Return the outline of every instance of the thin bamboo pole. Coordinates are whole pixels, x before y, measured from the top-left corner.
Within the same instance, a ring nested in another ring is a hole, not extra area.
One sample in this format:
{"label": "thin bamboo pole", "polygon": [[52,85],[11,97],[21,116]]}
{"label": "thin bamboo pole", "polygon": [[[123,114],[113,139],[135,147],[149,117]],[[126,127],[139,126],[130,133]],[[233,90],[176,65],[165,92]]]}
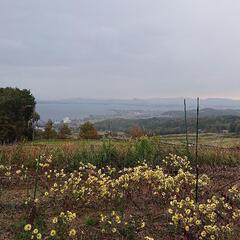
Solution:
{"label": "thin bamboo pole", "polygon": [[196,194],[195,199],[196,203],[198,203],[199,193],[199,173],[198,156],[198,150],[199,134],[199,98],[197,98],[197,114],[196,131],[196,141],[195,148],[196,146],[195,153],[195,159],[196,175],[196,179],[195,194]]}
{"label": "thin bamboo pole", "polygon": [[186,148],[188,156],[189,156],[189,145],[188,130],[187,115],[187,108],[186,99],[184,99],[184,108],[185,122],[185,127],[186,141]]}

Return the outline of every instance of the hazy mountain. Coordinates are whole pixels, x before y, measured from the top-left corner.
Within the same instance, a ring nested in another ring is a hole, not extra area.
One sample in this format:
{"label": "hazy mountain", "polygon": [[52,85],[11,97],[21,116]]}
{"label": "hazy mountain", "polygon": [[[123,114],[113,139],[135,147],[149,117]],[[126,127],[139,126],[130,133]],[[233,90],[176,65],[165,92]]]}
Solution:
{"label": "hazy mountain", "polygon": [[[42,120],[46,120],[50,118],[54,120],[60,120],[67,116],[73,119],[81,119],[90,117],[93,118],[112,118],[125,117],[125,115],[129,118],[144,117],[142,118],[151,117],[160,117],[164,112],[171,111],[182,111],[183,107],[183,98],[163,98],[141,99],[93,99],[74,98],[70,99],[63,99],[51,101],[45,101],[41,100],[37,101],[37,110],[40,114]],[[225,109],[240,109],[240,100],[213,98],[203,99],[200,102],[200,108],[212,108],[220,110]],[[187,101],[187,106],[189,110],[196,108],[196,99],[188,98]]]}

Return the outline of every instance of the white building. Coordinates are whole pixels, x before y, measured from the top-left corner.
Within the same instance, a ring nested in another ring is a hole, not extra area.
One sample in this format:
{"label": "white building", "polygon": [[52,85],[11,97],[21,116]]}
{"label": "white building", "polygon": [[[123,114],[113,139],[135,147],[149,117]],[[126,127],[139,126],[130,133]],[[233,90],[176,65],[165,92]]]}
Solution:
{"label": "white building", "polygon": [[69,117],[65,117],[63,120],[63,123],[67,124],[71,123],[71,119]]}

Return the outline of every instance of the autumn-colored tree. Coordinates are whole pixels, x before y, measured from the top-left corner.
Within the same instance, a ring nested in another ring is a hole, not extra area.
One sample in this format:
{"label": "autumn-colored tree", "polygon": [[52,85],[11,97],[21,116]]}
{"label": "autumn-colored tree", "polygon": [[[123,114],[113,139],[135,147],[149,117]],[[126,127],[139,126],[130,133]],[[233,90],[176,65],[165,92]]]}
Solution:
{"label": "autumn-colored tree", "polygon": [[129,135],[133,138],[139,138],[143,136],[144,136],[144,134],[143,130],[139,127],[135,126],[136,127],[132,127],[129,132]]}
{"label": "autumn-colored tree", "polygon": [[52,120],[48,120],[44,129],[44,138],[48,139],[52,139],[56,137],[57,134],[54,128],[53,129],[53,124]]}
{"label": "autumn-colored tree", "polygon": [[58,134],[58,138],[62,139],[66,139],[70,137],[71,135],[71,130],[68,125],[69,124],[64,123],[60,125]]}
{"label": "autumn-colored tree", "polygon": [[80,126],[80,135],[79,133],[80,138],[87,139],[97,139],[98,137],[97,131],[92,123],[88,122],[84,123],[84,124]]}

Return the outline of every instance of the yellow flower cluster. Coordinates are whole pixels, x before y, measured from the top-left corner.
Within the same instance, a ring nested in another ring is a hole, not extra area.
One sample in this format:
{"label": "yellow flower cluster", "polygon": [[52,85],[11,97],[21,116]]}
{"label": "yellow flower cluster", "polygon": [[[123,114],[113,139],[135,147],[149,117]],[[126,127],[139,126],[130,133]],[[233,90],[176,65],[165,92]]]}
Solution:
{"label": "yellow flower cluster", "polygon": [[[69,223],[73,221],[76,217],[76,213],[72,213],[74,212],[67,211],[65,214],[65,212],[61,212],[59,216],[59,217],[63,222],[67,223],[67,222]],[[59,222],[58,221],[58,219],[56,216],[54,219],[53,217],[53,222],[55,219],[55,223]]]}
{"label": "yellow flower cluster", "polygon": [[230,194],[232,199],[235,200],[240,200],[240,190],[239,190],[237,185],[233,185],[235,186],[232,186],[232,188],[228,190],[229,194]]}
{"label": "yellow flower cluster", "polygon": [[18,168],[14,170],[15,169],[11,166],[7,166],[2,164],[0,166],[0,174],[4,175],[4,176],[9,178],[10,181],[13,176],[18,178],[18,179],[22,180],[26,179],[28,171],[28,167],[27,167],[22,164],[21,167]]}
{"label": "yellow flower cluster", "polygon": [[2,164],[0,166],[0,173],[4,175],[4,176],[9,178],[9,181],[11,179],[11,175],[12,175],[11,171],[12,167],[10,166],[6,166]]}
{"label": "yellow flower cluster", "polygon": [[[62,212],[57,216],[53,217],[52,220],[53,227],[50,231],[50,236],[52,237],[56,236],[60,237],[59,234],[64,234],[64,236],[60,236],[63,237],[65,239],[67,235],[70,237],[74,237],[77,233],[77,231],[73,228],[72,227],[70,230],[70,226],[71,222],[75,220],[76,218],[76,213],[70,212],[72,211],[68,211],[66,212]],[[69,229],[68,232],[69,233],[61,231],[64,229],[66,230]]]}
{"label": "yellow flower cluster", "polygon": [[145,235],[144,240],[154,240],[154,238],[147,236],[146,237]]}
{"label": "yellow flower cluster", "polygon": [[[119,215],[114,211],[112,211],[110,215],[105,215],[101,213],[100,215],[100,219],[99,221],[102,226],[101,230],[104,234],[107,230],[109,230],[113,233],[118,233],[118,224],[119,226],[122,222],[122,217]],[[128,224],[126,221],[125,224]]]}
{"label": "yellow flower cluster", "polygon": [[189,234],[197,239],[219,239],[219,236],[229,235],[232,231],[232,224],[228,223],[228,219],[232,217],[232,208],[230,204],[226,203],[224,197],[218,197],[214,196],[210,199],[208,199],[203,203],[196,204],[194,200],[188,197],[179,201],[175,200],[170,202],[171,207],[167,210],[171,217],[172,223],[185,232],[185,234]]}
{"label": "yellow flower cluster", "polygon": [[111,213],[107,214],[105,214],[101,213],[99,217],[99,223],[101,228],[101,232],[103,233],[107,233],[120,234],[124,228],[125,229],[128,226],[130,226],[134,228],[134,231],[141,231],[145,226],[146,225],[144,221],[143,220],[137,221],[134,219],[132,215],[127,216],[125,215],[120,214],[113,210]]}
{"label": "yellow flower cluster", "polygon": [[169,154],[169,156],[168,156],[162,161],[165,167],[168,171],[172,172],[176,171],[176,172],[180,169],[184,170],[185,171],[191,171],[192,169],[190,162],[187,157],[181,157],[174,154]]}
{"label": "yellow flower cluster", "polygon": [[[186,185],[187,187],[195,185],[195,176],[188,171],[179,170],[177,174],[173,176],[166,174],[160,166],[152,167],[144,163],[144,164],[131,168],[125,169],[116,173],[116,170],[108,166],[104,169],[97,170],[95,166],[89,164],[80,166],[79,170],[66,175],[62,169],[59,173],[55,170],[44,173],[45,175],[50,178],[50,174],[54,174],[55,180],[49,191],[55,194],[63,194],[68,196],[72,196],[78,201],[80,200],[85,203],[88,204],[105,200],[124,198],[127,194],[127,192],[133,191],[141,191],[142,185],[148,185],[148,188],[154,196],[160,196],[167,199],[171,195],[179,193],[180,189]],[[199,187],[206,186],[209,179],[204,175],[199,178]],[[177,159],[181,162],[187,161],[186,158],[181,159],[179,156]],[[171,159],[176,158],[174,154]],[[111,173],[115,173],[114,177]]]}
{"label": "yellow flower cluster", "polygon": [[[189,239],[200,239],[209,240],[221,239],[232,234],[240,219],[240,210],[237,206],[239,199],[240,193],[237,186],[233,186],[228,192],[228,196],[224,198],[220,195],[214,195],[209,191],[209,186],[211,182],[208,176],[204,174],[199,176],[199,201],[197,204],[194,199],[195,195],[196,176],[192,171],[190,163],[186,157],[181,157],[174,155],[170,155],[163,160],[164,166],[150,166],[145,162],[133,167],[125,168],[119,171],[109,166],[99,169],[95,166],[91,164],[81,164],[79,168],[71,172],[63,169],[50,169],[51,160],[44,163],[41,167],[44,173],[41,181],[47,183],[46,188],[42,187],[44,199],[51,201],[55,204],[64,202],[69,206],[73,205],[76,210],[83,206],[92,207],[96,207],[101,213],[99,217],[99,226],[95,229],[103,234],[113,235],[113,238],[121,237],[121,233],[129,226],[133,227],[133,231],[146,240],[153,240],[156,236],[152,237],[147,235],[149,232],[145,230],[149,224],[146,213],[137,210],[133,217],[128,211],[134,209],[140,209],[146,205],[151,209],[158,209],[158,214],[165,211],[166,220],[178,231],[175,232]],[[64,239],[72,238],[77,235],[77,231],[72,227],[76,221],[76,214],[72,212],[68,211],[51,218],[52,225],[47,228],[51,237],[58,237],[61,233],[60,229],[64,229]],[[132,204],[128,210],[121,211],[115,207],[120,205],[124,206]],[[32,226],[26,225],[25,231],[31,231]],[[80,230],[77,237],[82,233]]]}
{"label": "yellow flower cluster", "polygon": [[39,165],[42,169],[49,168],[52,162],[52,160],[53,156],[51,155],[50,154],[47,158],[45,155],[41,155],[39,159],[36,159],[36,161],[39,161]]}
{"label": "yellow flower cluster", "polygon": [[[30,224],[26,224],[24,227],[24,231],[27,232],[28,232],[32,234],[31,235],[30,239],[35,239],[40,240],[42,239],[42,235],[37,228],[34,228],[33,231],[32,228],[32,225]],[[33,232],[30,232],[31,230],[32,230],[32,231]]]}

